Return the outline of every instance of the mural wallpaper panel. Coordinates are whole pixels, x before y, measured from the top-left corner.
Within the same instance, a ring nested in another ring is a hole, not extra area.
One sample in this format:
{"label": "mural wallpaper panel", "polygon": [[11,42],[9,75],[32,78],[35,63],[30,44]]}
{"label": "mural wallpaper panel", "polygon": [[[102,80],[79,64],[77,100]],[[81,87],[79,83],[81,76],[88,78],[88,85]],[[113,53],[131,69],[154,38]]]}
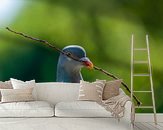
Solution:
{"label": "mural wallpaper panel", "polygon": [[[60,1],[56,0],[51,1],[51,0],[42,1],[36,0],[35,1],[29,0],[7,0],[0,3],[0,80],[5,81],[14,78],[25,81],[34,79],[38,82],[78,82],[82,79],[89,81],[94,81],[98,79],[112,80],[113,79],[92,68],[96,65],[122,79],[130,88],[130,59],[131,35],[135,34],[135,47],[145,47],[145,35],[149,34],[152,67],[153,71],[153,78],[155,95],[157,112],[162,114],[163,110],[163,102],[161,98],[163,91],[163,64],[161,58],[163,54],[162,24],[163,20],[162,9],[162,0],[156,3],[151,0],[139,1],[128,1],[124,0],[120,1],[110,1],[106,0],[100,1],[88,0],[90,1],[77,0],[72,2],[71,0],[64,0]],[[37,38],[46,40],[59,48],[70,52],[78,57],[81,62],[78,62],[56,51],[41,43],[21,37],[10,32],[5,29],[7,26],[17,31],[22,32]],[[149,86],[147,78],[141,78],[141,80],[135,78],[135,89],[145,89]],[[147,95],[137,95],[142,102],[150,103],[150,99]],[[147,72],[145,64],[140,66],[136,66],[135,72]],[[144,53],[138,54],[135,58],[143,60],[148,56]],[[137,112],[152,112],[149,110],[140,110]],[[154,6],[155,11],[152,10]]]}

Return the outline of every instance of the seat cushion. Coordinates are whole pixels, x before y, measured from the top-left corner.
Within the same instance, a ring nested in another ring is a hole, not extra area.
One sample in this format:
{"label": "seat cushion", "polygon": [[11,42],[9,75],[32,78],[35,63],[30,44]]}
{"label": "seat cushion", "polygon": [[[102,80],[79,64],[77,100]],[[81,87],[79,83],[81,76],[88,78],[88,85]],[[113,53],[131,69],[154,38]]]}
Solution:
{"label": "seat cushion", "polygon": [[104,108],[97,103],[92,101],[73,101],[71,102],[60,102],[56,104],[55,109],[55,116],[60,117],[112,117],[110,112],[105,110],[105,108]]}
{"label": "seat cushion", "polygon": [[44,101],[34,101],[30,102],[21,102],[5,103],[1,103],[0,106],[0,117],[49,117],[54,116],[54,112],[53,108],[48,102]]}

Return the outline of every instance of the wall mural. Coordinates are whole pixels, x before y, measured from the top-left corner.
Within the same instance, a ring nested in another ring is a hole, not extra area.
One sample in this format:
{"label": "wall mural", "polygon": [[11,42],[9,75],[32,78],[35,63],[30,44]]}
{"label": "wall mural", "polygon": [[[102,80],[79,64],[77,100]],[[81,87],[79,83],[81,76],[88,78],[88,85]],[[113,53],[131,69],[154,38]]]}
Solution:
{"label": "wall mural", "polygon": [[[142,2],[138,1],[133,3],[128,1],[109,1],[105,0],[101,2],[91,0],[88,3],[81,0],[78,0],[72,3],[70,0],[62,1],[52,0],[42,1],[33,1],[23,0],[20,2],[19,0],[15,0],[15,2],[7,3],[1,3],[0,6],[0,81],[8,81],[11,77],[25,81],[34,79],[38,82],[53,82],[57,81],[66,82],[78,82],[82,78],[87,81],[95,81],[95,79],[102,79],[111,80],[112,78],[94,69],[91,70],[87,68],[95,67],[96,64],[112,74],[123,79],[123,80],[130,89],[130,52],[131,34],[134,33],[136,38],[135,43],[137,47],[143,46],[145,42],[144,38],[146,34],[149,34],[151,56],[151,60],[153,71],[153,79],[156,103],[157,112],[163,113],[163,103],[160,97],[162,96],[163,90],[162,86],[163,82],[163,68],[162,61],[160,56],[163,55],[162,23],[163,19],[163,15],[161,15],[162,5],[162,1],[153,3],[152,0]],[[85,62],[79,63],[70,59],[48,47],[30,40],[19,37],[12,34],[5,29],[7,26],[18,31],[24,32],[32,36],[42,39],[46,39],[51,43],[59,48],[65,48],[62,50],[69,50]],[[148,79],[145,78],[140,81],[135,81],[135,89],[140,89],[144,90],[148,84],[147,85]],[[150,95],[141,95],[137,95],[141,102],[146,102],[148,106],[150,103]],[[140,66],[135,71],[146,71],[146,66]],[[153,112],[150,110],[141,110],[138,112]],[[155,12],[153,12],[153,6],[155,6]],[[64,67],[65,63],[69,67]],[[77,76],[71,76],[72,73]],[[68,69],[72,65],[72,69]],[[59,74],[64,73],[64,76]],[[141,58],[146,58],[146,56]]]}

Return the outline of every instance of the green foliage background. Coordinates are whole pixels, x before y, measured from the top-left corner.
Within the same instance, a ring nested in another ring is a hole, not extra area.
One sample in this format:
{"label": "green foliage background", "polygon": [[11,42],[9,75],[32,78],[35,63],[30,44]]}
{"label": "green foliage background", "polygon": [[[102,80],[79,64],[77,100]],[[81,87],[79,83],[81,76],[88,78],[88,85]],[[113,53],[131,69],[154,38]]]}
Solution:
{"label": "green foliage background", "polygon": [[[162,62],[163,48],[163,9],[162,7],[163,1],[159,0],[155,1],[151,0],[120,0],[122,1],[114,0],[56,0],[34,0],[36,1],[26,0],[25,5],[17,17],[9,26],[17,31],[21,31],[35,37],[47,40],[60,48],[72,44],[76,44],[84,47],[87,52],[87,56],[91,59],[94,64],[112,73],[121,78],[130,86],[130,50],[131,34],[135,33],[135,43],[137,47],[141,47],[145,46],[145,35],[149,33],[150,41],[151,59],[153,70],[153,75],[157,112],[163,112],[163,103],[162,99],[163,87],[162,88],[163,80],[163,66]],[[59,54],[51,49],[44,46],[39,43],[25,39],[8,32],[4,29],[1,29],[0,34],[0,80],[4,81],[9,79],[11,77],[23,80],[27,80],[36,79],[37,82],[54,82],[56,78],[56,67]],[[83,67],[82,72],[84,80],[93,81],[97,78],[110,80],[111,79],[101,73],[94,70],[88,70]],[[135,79],[134,85],[136,90],[145,89],[149,88],[148,79],[144,79]],[[138,95],[142,102],[146,105],[150,104],[150,95],[143,95]],[[136,66],[135,70],[136,72],[141,71],[145,72],[147,66]],[[136,59],[145,59],[147,55],[143,54],[138,54]],[[141,110],[138,112],[152,112],[149,110]]]}

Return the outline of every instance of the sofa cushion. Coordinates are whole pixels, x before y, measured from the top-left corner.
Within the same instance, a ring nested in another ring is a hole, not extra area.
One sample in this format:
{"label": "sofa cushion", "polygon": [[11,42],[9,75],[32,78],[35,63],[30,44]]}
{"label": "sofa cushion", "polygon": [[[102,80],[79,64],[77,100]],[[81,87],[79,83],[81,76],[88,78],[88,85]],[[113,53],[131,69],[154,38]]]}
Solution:
{"label": "sofa cushion", "polygon": [[1,103],[0,106],[0,117],[49,117],[54,116],[54,112],[53,108],[48,102],[44,101],[35,101],[31,102],[22,102],[6,103]]}
{"label": "sofa cushion", "polygon": [[60,117],[112,117],[110,112],[105,110],[105,108],[104,108],[97,103],[92,101],[73,101],[71,102],[60,102],[56,104],[55,109],[55,116]]}

